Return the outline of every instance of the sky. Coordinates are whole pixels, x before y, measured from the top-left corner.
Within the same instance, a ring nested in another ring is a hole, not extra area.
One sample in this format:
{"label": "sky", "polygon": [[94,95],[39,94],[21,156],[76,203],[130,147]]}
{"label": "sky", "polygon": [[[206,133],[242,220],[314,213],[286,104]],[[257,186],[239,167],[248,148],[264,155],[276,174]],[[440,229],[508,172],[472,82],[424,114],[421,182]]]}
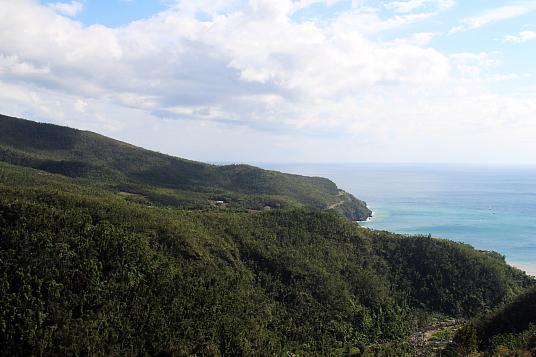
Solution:
{"label": "sky", "polygon": [[159,152],[198,161],[246,163],[281,162],[381,162],[440,163],[499,163],[536,164],[536,0],[519,1],[431,0],[378,1],[372,0],[87,0],[70,1],[0,0],[0,114],[88,130]]}

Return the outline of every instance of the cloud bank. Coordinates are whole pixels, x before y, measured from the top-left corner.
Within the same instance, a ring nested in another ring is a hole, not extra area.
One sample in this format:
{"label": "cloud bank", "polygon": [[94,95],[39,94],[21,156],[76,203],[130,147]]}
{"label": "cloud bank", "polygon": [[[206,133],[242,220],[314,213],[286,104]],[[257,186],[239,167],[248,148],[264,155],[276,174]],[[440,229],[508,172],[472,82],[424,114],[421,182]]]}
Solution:
{"label": "cloud bank", "polygon": [[[531,135],[536,132],[528,118],[536,113],[533,97],[513,96],[500,98],[481,84],[494,77],[487,72],[496,64],[487,53],[448,55],[428,46],[438,32],[418,32],[393,41],[377,40],[380,33],[432,19],[456,3],[445,0],[416,0],[388,3],[383,7],[394,11],[394,16],[384,16],[378,8],[365,7],[365,2],[350,2],[327,21],[313,16],[307,21],[294,21],[291,15],[315,4],[334,7],[339,1],[252,0],[248,1],[177,1],[168,10],[119,28],[109,28],[96,24],[88,26],[64,16],[74,16],[84,9],[79,2],[40,5],[32,0],[0,0],[0,107],[5,114],[44,120],[114,134],[119,138],[176,155],[201,160],[277,161],[283,152],[288,161],[379,161],[401,161],[404,155],[412,161],[463,161],[458,149],[445,149],[450,141],[466,148],[465,139],[488,148],[488,139],[505,143],[505,138]],[[498,10],[464,21],[470,29],[497,18]],[[442,153],[435,159],[430,151],[420,149],[423,142]],[[518,42],[532,35],[527,31],[505,41]],[[477,149],[469,160],[484,160],[486,155]],[[534,3],[511,8],[511,14],[524,11]],[[508,73],[496,79],[518,78]],[[360,153],[370,151],[368,159]]]}
{"label": "cloud bank", "polygon": [[72,17],[74,17],[83,10],[83,6],[80,2],[73,1],[69,4],[59,2],[48,4],[48,6],[60,14],[66,15]]}

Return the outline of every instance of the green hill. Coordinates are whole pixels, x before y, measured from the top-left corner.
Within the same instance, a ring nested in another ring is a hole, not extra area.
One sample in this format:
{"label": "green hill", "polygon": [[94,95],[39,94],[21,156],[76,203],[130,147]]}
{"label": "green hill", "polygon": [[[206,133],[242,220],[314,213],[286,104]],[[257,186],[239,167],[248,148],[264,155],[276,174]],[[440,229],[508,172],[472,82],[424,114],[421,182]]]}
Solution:
{"label": "green hill", "polygon": [[[327,196],[336,201],[355,199],[341,191],[329,180],[277,173],[243,165],[217,166],[197,163],[147,151],[91,133],[4,117],[0,138],[4,162],[0,162],[0,356],[413,356],[416,352],[406,339],[417,329],[447,317],[471,319],[505,305],[509,301],[527,301],[536,281],[506,263],[499,254],[479,251],[460,243],[420,236],[409,237],[388,232],[364,229],[335,213],[313,206]],[[250,205],[268,202],[280,203],[280,208],[255,213],[245,208]],[[154,156],[154,167],[172,167],[146,179],[141,168],[150,165]],[[182,171],[185,181],[177,182],[163,173]],[[518,330],[507,329],[500,333],[524,333],[527,321],[521,321]],[[123,158],[138,155],[141,163],[133,166]],[[207,200],[225,199],[225,206],[211,206]],[[4,140],[7,130],[18,138]],[[81,159],[73,165],[75,152]]]}
{"label": "green hill", "polygon": [[152,202],[166,205],[196,208],[205,208],[215,201],[224,201],[226,207],[241,209],[261,209],[266,206],[277,208],[302,208],[323,210],[341,201],[345,203],[335,206],[332,210],[352,220],[364,220],[371,215],[365,203],[346,193],[342,195],[334,183],[325,178],[300,176],[265,170],[247,165],[237,165],[217,166],[178,158],[147,150],[90,132],[4,116],[0,116],[0,160],[11,164],[33,168],[70,177],[91,179],[101,183],[100,187],[144,197]]}

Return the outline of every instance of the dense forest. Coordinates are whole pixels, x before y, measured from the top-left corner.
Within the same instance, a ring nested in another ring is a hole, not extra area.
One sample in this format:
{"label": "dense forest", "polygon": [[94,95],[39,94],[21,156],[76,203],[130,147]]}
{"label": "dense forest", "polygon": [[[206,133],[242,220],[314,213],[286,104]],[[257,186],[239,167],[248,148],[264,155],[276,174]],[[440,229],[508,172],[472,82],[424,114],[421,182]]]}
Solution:
{"label": "dense forest", "polygon": [[[419,353],[409,338],[415,331],[448,318],[468,322],[456,331],[442,355],[528,356],[536,354],[536,280],[506,264],[500,254],[476,250],[468,245],[425,236],[406,236],[361,228],[353,220],[365,204],[339,189],[330,180],[283,174],[243,165],[218,166],[197,163],[139,149],[92,133],[5,117],[0,132],[2,159],[0,163],[0,356],[413,356]],[[120,158],[138,154],[139,167],[131,162],[120,168]],[[346,201],[344,210],[327,209],[330,204]],[[256,209],[257,205],[271,205],[271,210]]]}

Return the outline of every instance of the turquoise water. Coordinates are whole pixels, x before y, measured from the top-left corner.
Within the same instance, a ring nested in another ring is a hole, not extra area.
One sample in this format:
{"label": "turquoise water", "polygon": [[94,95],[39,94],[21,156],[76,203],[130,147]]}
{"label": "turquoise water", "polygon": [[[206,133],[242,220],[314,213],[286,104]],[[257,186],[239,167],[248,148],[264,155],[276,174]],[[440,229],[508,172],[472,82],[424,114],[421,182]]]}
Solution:
{"label": "turquoise water", "polygon": [[505,256],[508,263],[536,277],[536,166],[490,165],[410,164],[259,164],[263,168],[304,175],[328,177],[341,188],[366,201],[373,214],[372,220],[359,224],[372,228],[406,234],[430,234],[434,237],[449,239],[469,244],[478,249],[496,251]]}

